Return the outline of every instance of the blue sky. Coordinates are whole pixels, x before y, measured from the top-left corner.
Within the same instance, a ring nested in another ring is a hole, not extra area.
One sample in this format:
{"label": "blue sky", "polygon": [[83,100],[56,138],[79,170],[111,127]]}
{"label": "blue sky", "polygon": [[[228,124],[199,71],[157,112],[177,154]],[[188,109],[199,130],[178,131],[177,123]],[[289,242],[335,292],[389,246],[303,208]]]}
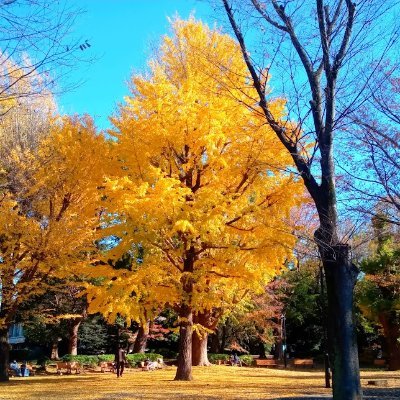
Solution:
{"label": "blue sky", "polygon": [[104,129],[110,126],[107,118],[114,112],[116,104],[123,101],[123,97],[129,93],[126,83],[132,73],[143,71],[146,67],[147,61],[151,56],[151,46],[160,40],[161,36],[168,33],[169,26],[167,18],[175,16],[178,12],[180,17],[187,18],[193,11],[196,17],[205,21],[212,20],[212,11],[204,1],[189,0],[82,0],[77,4],[87,12],[78,17],[74,34],[84,40],[88,39],[91,47],[85,51],[87,56],[96,58],[95,62],[88,64],[78,63],[67,79],[82,83],[74,90],[65,92],[57,98],[61,113],[78,114],[88,113],[93,117],[99,129]]}

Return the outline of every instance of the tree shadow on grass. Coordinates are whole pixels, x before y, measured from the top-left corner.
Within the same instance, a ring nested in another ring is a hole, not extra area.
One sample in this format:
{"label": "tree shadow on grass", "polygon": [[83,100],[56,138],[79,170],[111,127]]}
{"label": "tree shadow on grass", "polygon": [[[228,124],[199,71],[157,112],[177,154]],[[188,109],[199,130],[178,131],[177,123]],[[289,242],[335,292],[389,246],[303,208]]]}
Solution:
{"label": "tree shadow on grass", "polygon": [[[400,387],[397,388],[363,388],[363,400],[400,400]],[[273,400],[323,400],[332,399],[332,396],[314,396],[308,395],[300,396],[302,395],[294,397],[278,397]]]}
{"label": "tree shadow on grass", "polygon": [[[29,377],[18,379],[11,379],[7,382],[0,382],[0,387],[14,386],[27,385],[32,385],[54,383],[60,383],[61,381],[59,376],[55,376],[52,378],[47,377],[39,378],[35,377],[35,379],[30,379]],[[92,379],[88,376],[79,376],[81,377],[72,378],[68,379],[68,382],[81,382],[85,380],[89,380]]]}

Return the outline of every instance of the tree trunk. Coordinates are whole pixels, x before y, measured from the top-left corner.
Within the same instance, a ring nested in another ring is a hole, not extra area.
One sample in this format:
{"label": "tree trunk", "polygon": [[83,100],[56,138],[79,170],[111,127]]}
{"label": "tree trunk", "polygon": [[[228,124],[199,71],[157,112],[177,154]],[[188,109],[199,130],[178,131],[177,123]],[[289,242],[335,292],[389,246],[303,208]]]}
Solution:
{"label": "tree trunk", "polygon": [[[209,334],[205,331],[201,336],[197,331],[193,333],[192,354],[192,360],[193,366],[210,366],[211,364],[208,359],[207,351],[208,339]],[[199,312],[194,315],[194,323],[199,324],[205,328],[210,330],[214,330],[218,323],[219,319],[221,315],[221,310],[217,309],[205,311],[203,312]]]}
{"label": "tree trunk", "polygon": [[353,292],[358,274],[358,270],[351,261],[350,256],[350,249],[348,245],[342,244],[333,245],[329,247],[319,243],[320,252],[325,272],[328,303],[328,336],[332,370],[333,376],[333,398],[343,400],[362,400],[362,393],[360,383],[359,366],[357,345],[353,317]]}
{"label": "tree trunk", "polygon": [[79,353],[77,352],[78,346],[78,333],[79,327],[82,321],[82,318],[76,318],[70,321],[71,324],[69,330],[69,334],[68,353],[71,355],[76,355]]}
{"label": "tree trunk", "polygon": [[8,371],[9,361],[9,352],[10,350],[8,342],[8,327],[7,327],[0,329],[0,381],[8,381],[9,379]]}
{"label": "tree trunk", "polygon": [[58,346],[59,338],[57,338],[53,340],[51,348],[51,354],[50,359],[53,360],[57,360],[59,359]]}
{"label": "tree trunk", "polygon": [[400,369],[400,329],[399,325],[395,322],[395,315],[391,315],[391,313],[382,313],[379,315],[379,319],[383,328],[385,340],[387,348],[388,356],[388,369],[391,371],[395,371]]}
{"label": "tree trunk", "polygon": [[208,333],[205,332],[201,337],[197,332],[194,331],[192,341],[192,366],[210,366],[211,364],[208,359],[207,345],[208,341]]}
{"label": "tree trunk", "polygon": [[178,366],[175,378],[175,380],[191,381],[193,379],[192,374],[192,347],[193,325],[193,315],[191,307],[185,304],[182,304],[180,312],[180,336],[179,345]]}
{"label": "tree trunk", "polygon": [[149,321],[148,321],[143,324],[143,325],[139,326],[138,333],[134,344],[133,351],[135,353],[145,353],[148,337],[149,336],[150,326]]}
{"label": "tree trunk", "polygon": [[[193,291],[193,276],[195,256],[195,250],[192,245],[187,252],[183,264],[183,273],[180,280],[181,280],[183,291],[183,295],[182,302],[179,309],[180,329],[178,364],[175,380],[191,381],[193,379],[192,374],[192,347],[193,325],[193,314],[191,302]],[[187,187],[191,187],[190,182],[189,181]]]}

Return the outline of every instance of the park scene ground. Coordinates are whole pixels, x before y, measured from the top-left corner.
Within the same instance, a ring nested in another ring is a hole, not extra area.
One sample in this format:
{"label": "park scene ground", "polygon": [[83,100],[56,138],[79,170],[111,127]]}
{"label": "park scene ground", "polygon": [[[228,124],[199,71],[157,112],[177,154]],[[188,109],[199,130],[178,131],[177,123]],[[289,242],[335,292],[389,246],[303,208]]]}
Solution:
{"label": "park scene ground", "polygon": [[[261,400],[265,399],[308,400],[317,400],[332,399],[331,390],[324,388],[324,376],[322,371],[308,370],[285,371],[272,369],[222,366],[194,367],[195,382],[188,383],[174,381],[175,367],[169,367],[155,371],[127,370],[119,380],[111,373],[87,372],[77,375],[65,375],[59,376],[54,373],[50,375],[35,376],[28,379],[22,378],[13,378],[8,385],[0,384],[0,399],[5,400],[45,399],[52,400],[158,400],[166,399],[177,400],[188,400],[196,398],[202,400]],[[361,380],[366,400],[377,400],[381,399],[398,400],[400,393],[400,373],[374,370],[362,371]],[[373,379],[378,386],[367,385]],[[384,379],[385,385],[381,384]]]}

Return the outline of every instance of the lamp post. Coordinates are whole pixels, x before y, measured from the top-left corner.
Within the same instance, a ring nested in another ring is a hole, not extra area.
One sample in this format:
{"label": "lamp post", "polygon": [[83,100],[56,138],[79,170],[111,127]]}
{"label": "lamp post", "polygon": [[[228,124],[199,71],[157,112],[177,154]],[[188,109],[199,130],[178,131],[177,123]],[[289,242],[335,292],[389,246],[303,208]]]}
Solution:
{"label": "lamp post", "polygon": [[281,317],[281,332],[282,352],[285,369],[287,366],[287,352],[286,333],[286,318],[285,314],[282,314]]}

